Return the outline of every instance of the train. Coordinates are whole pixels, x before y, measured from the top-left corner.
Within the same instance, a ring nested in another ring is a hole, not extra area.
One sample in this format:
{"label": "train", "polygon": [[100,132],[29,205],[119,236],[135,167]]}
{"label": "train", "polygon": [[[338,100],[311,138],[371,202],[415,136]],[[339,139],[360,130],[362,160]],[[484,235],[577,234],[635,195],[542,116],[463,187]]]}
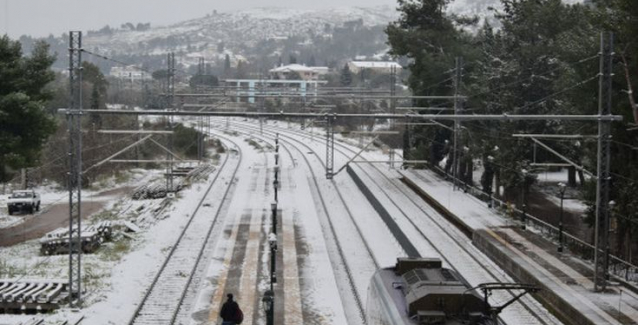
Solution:
{"label": "train", "polygon": [[497,325],[496,317],[491,314],[488,302],[484,299],[458,274],[453,270],[443,267],[440,258],[398,258],[395,266],[379,269],[372,278],[368,290],[368,297],[366,307],[367,325],[458,325],[463,324],[486,325]]}

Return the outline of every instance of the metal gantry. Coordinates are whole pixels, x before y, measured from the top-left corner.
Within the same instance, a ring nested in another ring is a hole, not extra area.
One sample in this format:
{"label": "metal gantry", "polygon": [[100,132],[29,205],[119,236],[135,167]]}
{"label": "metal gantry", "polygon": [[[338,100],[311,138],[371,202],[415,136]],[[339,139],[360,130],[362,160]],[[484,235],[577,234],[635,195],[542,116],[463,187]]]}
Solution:
{"label": "metal gantry", "polygon": [[81,262],[82,258],[81,235],[81,218],[82,142],[81,122],[82,112],[82,32],[72,30],[69,34],[69,66],[70,96],[69,109],[66,115],[68,130],[69,142],[68,161],[69,165],[68,180],[69,203],[69,281],[68,287],[71,305],[81,305],[82,299],[82,291]]}
{"label": "metal gantry", "polygon": [[[264,117],[279,118],[299,118],[324,119],[326,126],[326,155],[325,166],[327,179],[332,179],[334,175],[334,124],[338,118],[355,118],[405,120],[409,121],[417,119],[423,119],[431,121],[443,120],[454,121],[476,121],[481,120],[504,121],[537,121],[550,119],[568,121],[604,121],[608,123],[622,120],[622,116],[606,115],[509,115],[505,114],[499,115],[469,115],[421,114],[352,114],[318,113],[250,112],[192,111],[169,109],[165,110],[146,110],[142,111],[130,110],[91,110],[92,113],[101,114],[168,116],[171,124],[174,116],[206,116],[260,118]],[[167,176],[167,188],[172,190],[172,173],[168,171]],[[70,110],[60,109],[59,113],[69,113]],[[166,158],[172,162],[172,155]],[[171,185],[168,185],[170,179]],[[172,152],[172,148],[168,151]]]}
{"label": "metal gantry", "polygon": [[[608,275],[609,255],[609,206],[610,174],[610,157],[611,123],[601,119],[598,123],[598,155],[597,172],[595,246],[594,263],[595,268],[594,277],[594,290],[597,291],[605,290]],[[599,88],[599,116],[611,116],[612,90],[613,44],[613,33],[602,33],[600,43],[600,65]]]}

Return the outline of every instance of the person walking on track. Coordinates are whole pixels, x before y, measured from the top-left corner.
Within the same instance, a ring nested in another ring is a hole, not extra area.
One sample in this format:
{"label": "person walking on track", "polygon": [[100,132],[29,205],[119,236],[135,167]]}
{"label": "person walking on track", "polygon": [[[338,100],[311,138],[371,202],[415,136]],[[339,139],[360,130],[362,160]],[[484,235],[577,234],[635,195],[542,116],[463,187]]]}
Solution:
{"label": "person walking on track", "polygon": [[222,325],[237,325],[243,323],[243,313],[240,308],[238,304],[233,299],[233,294],[229,293],[227,296],[227,301],[223,305],[219,316],[223,319]]}

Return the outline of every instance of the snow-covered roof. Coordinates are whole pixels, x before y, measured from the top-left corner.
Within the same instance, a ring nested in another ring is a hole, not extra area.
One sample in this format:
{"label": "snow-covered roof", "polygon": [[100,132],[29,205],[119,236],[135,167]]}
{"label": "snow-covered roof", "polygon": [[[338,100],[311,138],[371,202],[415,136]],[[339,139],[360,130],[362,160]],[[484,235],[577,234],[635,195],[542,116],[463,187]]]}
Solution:
{"label": "snow-covered roof", "polygon": [[388,68],[395,67],[399,69],[402,68],[401,65],[395,62],[391,61],[352,61],[351,64],[356,67],[361,68]]}
{"label": "snow-covered roof", "polygon": [[329,69],[326,67],[309,67],[304,65],[296,64],[291,64],[289,65],[281,66],[270,70],[270,72],[275,72],[273,73],[282,72],[287,72],[291,71],[300,72],[317,72],[327,70]]}

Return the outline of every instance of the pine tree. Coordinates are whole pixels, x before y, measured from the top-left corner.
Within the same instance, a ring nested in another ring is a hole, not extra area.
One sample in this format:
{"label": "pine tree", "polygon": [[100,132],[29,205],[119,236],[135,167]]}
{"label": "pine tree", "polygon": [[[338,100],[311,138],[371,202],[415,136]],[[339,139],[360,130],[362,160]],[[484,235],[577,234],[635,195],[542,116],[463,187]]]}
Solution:
{"label": "pine tree", "polygon": [[43,103],[53,97],[44,87],[56,77],[50,68],[55,59],[48,51],[48,45],[43,42],[37,42],[30,57],[23,57],[19,42],[10,40],[6,35],[0,38],[0,182],[6,181],[9,176],[9,168],[21,168],[31,166],[37,163],[40,151],[47,137],[54,132],[55,124],[51,116],[47,115],[43,108]]}
{"label": "pine tree", "polygon": [[345,64],[345,65],[341,72],[340,79],[341,86],[345,86],[343,87],[350,86],[352,83],[352,72],[351,72],[349,67],[348,64]]}
{"label": "pine tree", "polygon": [[[407,83],[414,94],[422,96],[435,95],[452,95],[451,82],[441,82],[452,77],[448,72],[454,65],[455,58],[462,55],[466,61],[472,61],[476,55],[471,43],[472,37],[460,27],[469,22],[446,15],[446,10],[449,0],[421,0],[413,1],[399,0],[399,10],[401,14],[399,20],[390,24],[386,29],[389,44],[391,48],[389,54],[399,57],[406,57],[412,61],[408,66],[411,72]],[[430,150],[413,150],[413,159],[430,159],[432,164],[438,164],[445,156],[443,141],[450,139],[451,132],[442,128],[435,129],[431,128],[414,127],[414,146],[428,148]],[[428,106],[429,102],[415,101],[413,106]]]}

